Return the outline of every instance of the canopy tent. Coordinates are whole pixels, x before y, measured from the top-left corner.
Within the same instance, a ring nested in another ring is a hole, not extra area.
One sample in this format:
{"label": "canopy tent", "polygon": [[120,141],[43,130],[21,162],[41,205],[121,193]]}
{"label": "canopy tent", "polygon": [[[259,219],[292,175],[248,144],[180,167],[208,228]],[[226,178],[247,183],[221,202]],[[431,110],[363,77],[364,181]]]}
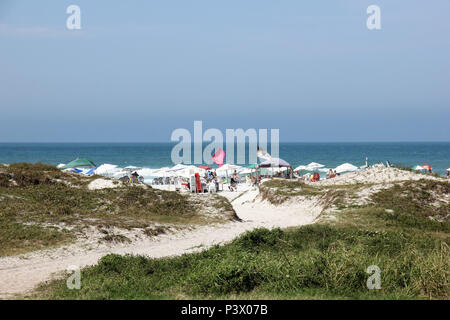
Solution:
{"label": "canopy tent", "polygon": [[416,165],[416,166],[411,169],[413,170],[420,171],[425,170],[425,168],[419,165]]}
{"label": "canopy tent", "polygon": [[334,169],[337,172],[335,173],[340,173],[353,171],[357,171],[358,169],[359,168],[349,163],[344,163]]}
{"label": "canopy tent", "polygon": [[272,158],[263,162],[258,166],[261,168],[267,168],[286,167],[290,167],[290,164],[284,160],[280,158]]}
{"label": "canopy tent", "polygon": [[65,165],[60,168],[62,170],[74,168],[93,168],[97,166],[91,161],[85,158],[78,158],[74,160]]}

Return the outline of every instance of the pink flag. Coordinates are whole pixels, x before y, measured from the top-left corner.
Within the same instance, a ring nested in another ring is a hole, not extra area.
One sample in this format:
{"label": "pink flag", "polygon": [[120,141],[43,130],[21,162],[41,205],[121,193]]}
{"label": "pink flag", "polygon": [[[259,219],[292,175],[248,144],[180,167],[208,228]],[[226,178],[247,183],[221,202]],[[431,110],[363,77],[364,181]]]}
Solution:
{"label": "pink flag", "polygon": [[223,150],[219,148],[212,157],[213,162],[215,162],[220,168],[224,163],[225,154],[224,150]]}

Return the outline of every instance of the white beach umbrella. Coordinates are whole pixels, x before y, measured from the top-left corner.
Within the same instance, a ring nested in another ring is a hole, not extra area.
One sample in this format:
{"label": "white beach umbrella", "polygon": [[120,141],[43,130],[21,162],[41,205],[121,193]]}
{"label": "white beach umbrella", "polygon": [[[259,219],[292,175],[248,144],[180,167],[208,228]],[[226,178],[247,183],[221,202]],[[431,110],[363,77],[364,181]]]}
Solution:
{"label": "white beach umbrella", "polygon": [[255,170],[250,168],[246,168],[244,169],[240,171],[239,170],[239,174],[244,175],[252,174],[254,171]]}
{"label": "white beach umbrella", "polygon": [[294,172],[299,171],[306,170],[307,166],[303,165],[301,165],[297,167],[292,171],[296,171]]}
{"label": "white beach umbrella", "polygon": [[185,166],[185,168],[173,172],[178,176],[188,178],[196,173],[200,173],[198,174],[202,176],[206,173],[206,170],[201,168],[196,167],[196,166],[191,165],[189,166]]}
{"label": "white beach umbrella", "polygon": [[235,169],[238,173],[238,171],[242,170],[243,167],[238,165],[228,164],[224,164],[224,165],[217,169],[216,170],[216,174],[219,176],[224,176],[228,175],[229,172],[234,172]]}
{"label": "white beach umbrella", "polygon": [[307,165],[305,170],[312,171],[316,169],[324,167],[325,165],[318,163],[312,162]]}
{"label": "white beach umbrella", "polygon": [[337,173],[342,173],[344,172],[357,171],[358,169],[359,168],[349,163],[344,163],[334,169]]}
{"label": "white beach umbrella", "polygon": [[217,171],[215,172],[219,171],[236,170],[241,169],[242,167],[238,165],[230,164],[225,164],[215,170]]}
{"label": "white beach umbrella", "polygon": [[163,168],[156,169],[155,168],[154,173],[159,173],[168,171],[172,168],[166,167],[161,167]]}
{"label": "white beach umbrella", "polygon": [[170,172],[170,168],[168,167],[164,167],[152,171],[152,176],[155,177],[169,177],[174,176],[173,172]]}

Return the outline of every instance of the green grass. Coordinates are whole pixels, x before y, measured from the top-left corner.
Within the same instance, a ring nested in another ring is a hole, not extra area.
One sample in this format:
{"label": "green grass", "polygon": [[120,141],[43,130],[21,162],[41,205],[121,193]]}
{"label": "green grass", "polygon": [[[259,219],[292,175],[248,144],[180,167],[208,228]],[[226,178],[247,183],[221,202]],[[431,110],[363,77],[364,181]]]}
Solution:
{"label": "green grass", "polygon": [[37,225],[26,225],[7,218],[0,218],[0,243],[2,244],[0,247],[0,256],[14,255],[36,250],[47,248],[67,243],[75,238],[66,230],[61,231],[50,227],[45,227]]}
{"label": "green grass", "polygon": [[[324,220],[315,224],[286,230],[276,230],[256,229],[221,247],[217,246],[203,252],[171,258],[151,259],[139,256],[107,255],[97,265],[82,269],[81,290],[67,290],[64,279],[56,280],[41,286],[34,298],[65,299],[184,299],[188,298],[241,299],[450,299],[449,279],[450,275],[449,221],[438,221],[429,217],[442,217],[450,213],[447,203],[436,204],[436,199],[448,192],[447,183],[420,181],[378,192],[373,197],[373,203],[367,206],[343,210],[336,213],[337,220],[332,222]],[[366,268],[375,264],[381,268],[381,290],[367,290],[366,283],[368,276]]]}
{"label": "green grass", "polygon": [[321,197],[325,207],[328,207],[332,205],[340,206],[346,197],[350,197],[354,196],[355,192],[361,189],[361,188],[371,186],[368,184],[358,184],[342,185],[324,186],[307,184],[303,181],[293,180],[279,180],[276,179],[267,181],[262,185],[260,187],[260,192],[262,199],[267,200],[271,203],[276,205],[281,204],[290,199],[297,197],[304,197],[308,198],[315,197]]}
{"label": "green grass", "polygon": [[[152,228],[155,223],[177,226],[223,222],[237,219],[236,213],[226,199],[218,195],[198,197],[154,189],[150,187],[125,185],[114,189],[88,190],[87,185],[97,177],[86,177],[62,172],[52,165],[19,163],[8,166],[0,166],[0,238],[2,245],[0,256],[25,252],[63,244],[74,240],[74,233],[88,226],[102,228],[117,227],[125,229],[138,228]],[[62,231],[45,227],[49,225],[71,225],[71,231]],[[118,236],[105,236],[105,241],[119,241]],[[32,222],[33,226],[25,225]],[[217,214],[210,214],[213,210]]]}

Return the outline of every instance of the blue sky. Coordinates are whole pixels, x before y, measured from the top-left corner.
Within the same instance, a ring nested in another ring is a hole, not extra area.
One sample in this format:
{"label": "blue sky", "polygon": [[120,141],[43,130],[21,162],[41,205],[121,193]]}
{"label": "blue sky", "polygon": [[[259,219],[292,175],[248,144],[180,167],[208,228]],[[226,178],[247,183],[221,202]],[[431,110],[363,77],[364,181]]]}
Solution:
{"label": "blue sky", "polygon": [[[279,128],[281,141],[450,141],[450,2],[445,0],[426,1],[336,0],[322,1],[274,0],[218,1],[203,0],[117,1],[96,0],[48,1],[1,0],[0,5],[0,136],[0,142],[85,142],[169,141],[172,130],[179,128],[193,129],[193,120],[203,120],[203,128]],[[66,29],[66,8],[71,4],[80,5],[82,30],[70,31]],[[371,31],[366,28],[366,9],[371,3],[381,7],[381,30]]]}

